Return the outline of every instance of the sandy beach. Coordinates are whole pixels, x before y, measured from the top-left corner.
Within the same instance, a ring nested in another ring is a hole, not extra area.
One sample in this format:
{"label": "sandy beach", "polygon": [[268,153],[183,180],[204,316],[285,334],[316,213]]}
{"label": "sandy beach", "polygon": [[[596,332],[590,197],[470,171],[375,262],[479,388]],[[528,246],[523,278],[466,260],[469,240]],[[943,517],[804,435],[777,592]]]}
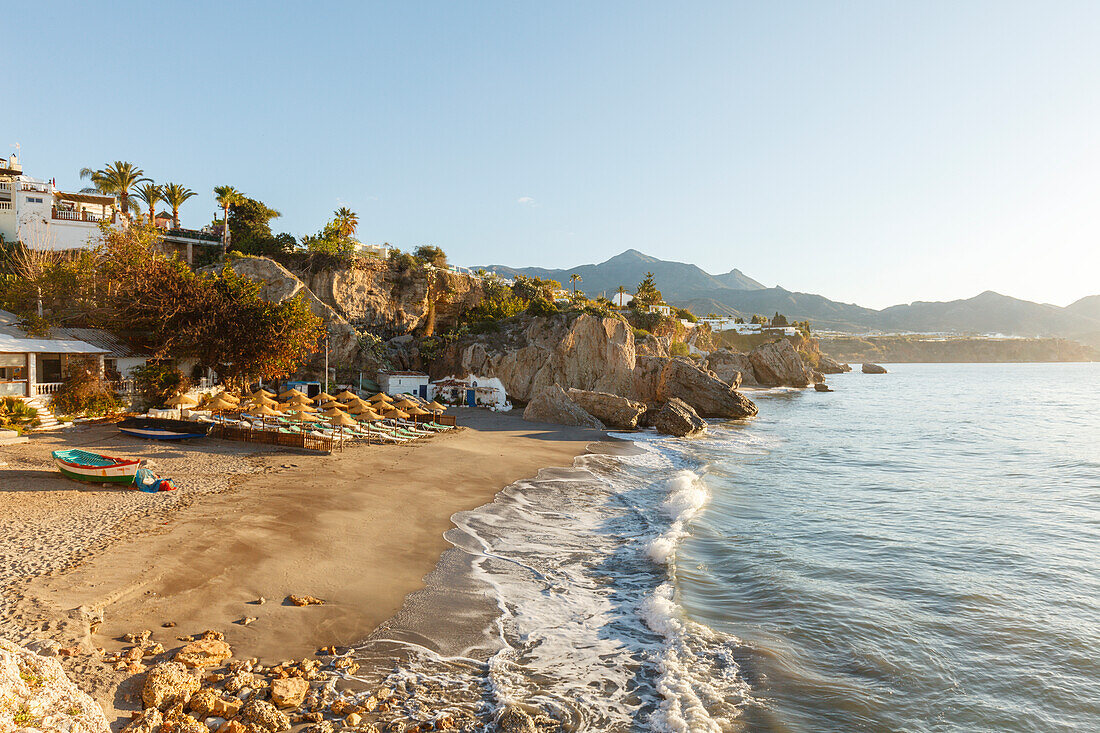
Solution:
{"label": "sandy beach", "polygon": [[[598,431],[524,422],[520,415],[464,410],[457,413],[463,429],[401,446],[358,446],[324,457],[207,439],[171,447],[120,437],[111,426],[96,426],[36,437],[29,444],[2,449],[0,475],[0,593],[0,634],[19,642],[49,637],[80,650],[63,661],[76,680],[102,704],[111,720],[140,707],[123,675],[102,664],[96,649],[119,650],[122,634],[148,629],[168,650],[181,644],[177,637],[214,629],[224,632],[237,657],[257,657],[269,661],[308,656],[326,644],[346,645],[362,639],[399,609],[405,596],[420,588],[448,545],[443,537],[453,513],[489,503],[498,490],[547,466],[566,466],[606,434]],[[154,495],[81,486],[59,477],[49,460],[49,451],[65,445],[147,458],[180,485],[179,492]],[[297,607],[286,600],[289,594],[307,594],[325,600],[323,605]]]}

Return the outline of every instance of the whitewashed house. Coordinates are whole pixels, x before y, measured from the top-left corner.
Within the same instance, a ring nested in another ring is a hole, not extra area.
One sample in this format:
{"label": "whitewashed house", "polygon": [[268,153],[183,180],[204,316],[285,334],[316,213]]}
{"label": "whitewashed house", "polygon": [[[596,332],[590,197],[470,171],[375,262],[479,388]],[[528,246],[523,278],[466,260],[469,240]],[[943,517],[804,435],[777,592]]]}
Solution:
{"label": "whitewashed house", "polygon": [[430,380],[429,374],[409,371],[379,371],[377,380],[382,391],[390,395],[401,394],[411,394],[426,398],[428,397],[428,387]]}
{"label": "whitewashed house", "polygon": [[23,174],[22,167],[15,154],[6,159],[0,157],[0,233],[7,242],[21,241],[28,246],[40,249],[64,250],[94,247],[101,238],[99,223],[105,221],[117,224],[116,197],[90,193],[69,193],[58,190],[53,181],[39,180]]}
{"label": "whitewashed house", "polygon": [[652,304],[647,307],[647,313],[657,313],[666,316],[671,316],[671,307],[663,303],[658,304]]}

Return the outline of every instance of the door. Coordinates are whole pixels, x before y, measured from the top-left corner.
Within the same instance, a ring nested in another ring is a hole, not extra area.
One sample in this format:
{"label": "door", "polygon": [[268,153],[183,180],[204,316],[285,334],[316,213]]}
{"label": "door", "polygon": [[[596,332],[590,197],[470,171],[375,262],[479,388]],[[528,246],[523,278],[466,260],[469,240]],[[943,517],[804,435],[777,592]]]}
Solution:
{"label": "door", "polygon": [[476,407],[476,395],[475,390],[469,388],[466,392],[466,399],[468,407]]}
{"label": "door", "polygon": [[419,396],[423,399],[427,400],[427,385],[421,384],[423,385],[419,385]]}

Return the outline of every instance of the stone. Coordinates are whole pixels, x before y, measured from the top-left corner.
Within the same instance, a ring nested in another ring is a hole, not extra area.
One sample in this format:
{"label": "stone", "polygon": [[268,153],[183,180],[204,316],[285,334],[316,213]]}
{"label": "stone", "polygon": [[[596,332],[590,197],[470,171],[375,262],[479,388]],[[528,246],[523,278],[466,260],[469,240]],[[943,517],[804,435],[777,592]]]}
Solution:
{"label": "stone", "polygon": [[352,727],[358,726],[362,721],[362,716],[354,712],[345,717],[345,725]]}
{"label": "stone", "polygon": [[101,709],[90,697],[71,682],[56,658],[43,656],[0,638],[0,731],[31,730],[63,730],[72,733],[110,733],[110,727]]}
{"label": "stone", "polygon": [[311,725],[306,726],[301,733],[334,733],[335,728],[331,721],[318,721]]}
{"label": "stone", "polygon": [[750,351],[748,355],[758,384],[770,387],[780,386],[807,387],[813,382],[812,375],[794,346],[785,338],[762,345]]}
{"label": "stone", "polygon": [[526,712],[515,707],[507,707],[497,720],[497,725],[501,733],[538,733],[533,720]]}
{"label": "stone", "polygon": [[603,423],[598,419],[587,412],[570,398],[559,385],[543,387],[528,404],[524,411],[523,417],[526,421],[549,423],[598,429],[604,429]]}
{"label": "stone", "polygon": [[299,677],[290,677],[292,678],[274,680],[271,684],[271,701],[280,708],[296,708],[302,704],[310,688],[307,681]]}
{"label": "stone", "polygon": [[325,601],[309,595],[290,595],[288,598],[289,602],[296,606],[321,605],[325,603]]}
{"label": "stone", "polygon": [[203,723],[191,716],[184,713],[178,709],[174,709],[164,716],[164,721],[158,733],[209,733],[208,727]]}
{"label": "stone", "polygon": [[814,383],[816,384],[825,382],[825,375],[820,372],[815,370],[811,370],[811,376]]}
{"label": "stone", "polygon": [[691,406],[698,415],[704,417],[744,418],[756,415],[758,410],[753,402],[721,380],[704,371],[694,364],[684,359],[675,358],[668,360],[661,372],[656,385],[656,399],[661,402],[667,402],[673,398],[679,399]]}
{"label": "stone", "polygon": [[248,689],[257,690],[266,688],[268,684],[266,680],[254,673],[242,671],[231,676],[225,681],[224,689],[231,694],[235,695],[243,689]]}
{"label": "stone", "polygon": [[139,714],[128,724],[123,728],[121,733],[158,733],[163,723],[163,716],[160,710],[154,707],[150,707]]}
{"label": "stone", "polygon": [[852,371],[851,365],[845,363],[841,363],[824,354],[820,354],[818,360],[818,369],[824,374],[838,374]]}
{"label": "stone", "polygon": [[158,663],[148,671],[142,690],[142,700],[145,707],[153,707],[163,710],[174,704],[186,704],[192,695],[200,689],[200,683],[197,677],[189,672],[183,663],[176,661]]}
{"label": "stone", "polygon": [[234,622],[243,626],[247,626],[251,624],[258,619],[255,617],[244,617]]}
{"label": "stone", "polygon": [[680,437],[693,436],[706,431],[708,425],[688,404],[677,398],[672,398],[656,412],[653,420],[655,429],[662,434]]}
{"label": "stone", "polygon": [[748,354],[737,352],[722,348],[709,353],[701,363],[702,367],[708,370],[735,389],[743,385],[748,386],[756,386],[757,384]]}
{"label": "stone", "polygon": [[125,634],[122,638],[123,641],[128,643],[141,645],[146,643],[151,636],[151,630],[147,629],[139,633],[131,633]]}
{"label": "stone", "polygon": [[887,370],[880,365],[869,363],[862,363],[862,373],[867,374],[886,374]]}
{"label": "stone", "polygon": [[42,656],[53,657],[58,656],[61,648],[61,644],[55,640],[51,639],[43,639],[33,641],[25,645],[26,649]]}
{"label": "stone", "polygon": [[193,694],[188,704],[188,709],[197,715],[200,719],[212,716],[227,718],[234,717],[239,711],[242,705],[241,701],[235,698],[226,698],[214,690],[204,689]]}
{"label": "stone", "polygon": [[269,702],[254,699],[246,703],[239,713],[238,718],[247,725],[272,733],[288,730],[291,726],[288,716]]}
{"label": "stone", "polygon": [[246,725],[235,719],[228,720],[217,729],[217,733],[247,733]]}
{"label": "stone", "polygon": [[637,427],[639,417],[646,411],[646,404],[623,397],[604,392],[595,392],[570,388],[566,393],[568,397],[590,415],[596,418],[607,427],[618,429],[633,429]]}
{"label": "stone", "polygon": [[814,389],[819,392],[830,392],[834,391],[828,385],[823,382],[819,382],[814,385]]}
{"label": "stone", "polygon": [[187,644],[175,655],[175,660],[189,667],[196,668],[215,667],[219,666],[232,656],[231,648],[225,641],[218,639],[201,639]]}

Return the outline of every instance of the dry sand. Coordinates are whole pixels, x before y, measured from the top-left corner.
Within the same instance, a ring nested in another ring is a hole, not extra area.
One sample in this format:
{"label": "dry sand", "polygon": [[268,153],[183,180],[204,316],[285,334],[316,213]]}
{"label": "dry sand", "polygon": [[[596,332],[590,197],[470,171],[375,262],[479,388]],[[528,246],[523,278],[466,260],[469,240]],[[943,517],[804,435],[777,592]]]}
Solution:
{"label": "dry sand", "polygon": [[[271,661],[312,655],[319,646],[358,642],[399,609],[406,595],[418,589],[448,545],[443,538],[452,514],[490,502],[498,490],[547,466],[568,465],[593,442],[607,439],[600,431],[523,422],[519,415],[462,410],[457,413],[465,429],[400,446],[360,446],[323,458],[207,439],[171,448],[118,437],[105,426],[41,439],[0,453],[10,466],[0,469],[0,588],[7,600],[0,609],[0,634],[19,641],[53,636],[64,643],[81,642],[82,652],[65,663],[110,712],[134,707],[120,676],[99,664],[93,647],[120,648],[117,636],[148,627],[165,647],[179,646],[176,636],[222,629],[239,657],[255,656]],[[182,488],[173,494],[150,495],[116,490],[79,491],[77,485],[56,477],[48,463],[49,451],[61,444],[154,458],[158,472],[175,477]],[[285,600],[289,594],[309,594],[327,601],[323,606],[296,607]],[[104,622],[88,637],[80,607],[103,613]],[[257,619],[247,626],[233,623],[247,616]]]}

